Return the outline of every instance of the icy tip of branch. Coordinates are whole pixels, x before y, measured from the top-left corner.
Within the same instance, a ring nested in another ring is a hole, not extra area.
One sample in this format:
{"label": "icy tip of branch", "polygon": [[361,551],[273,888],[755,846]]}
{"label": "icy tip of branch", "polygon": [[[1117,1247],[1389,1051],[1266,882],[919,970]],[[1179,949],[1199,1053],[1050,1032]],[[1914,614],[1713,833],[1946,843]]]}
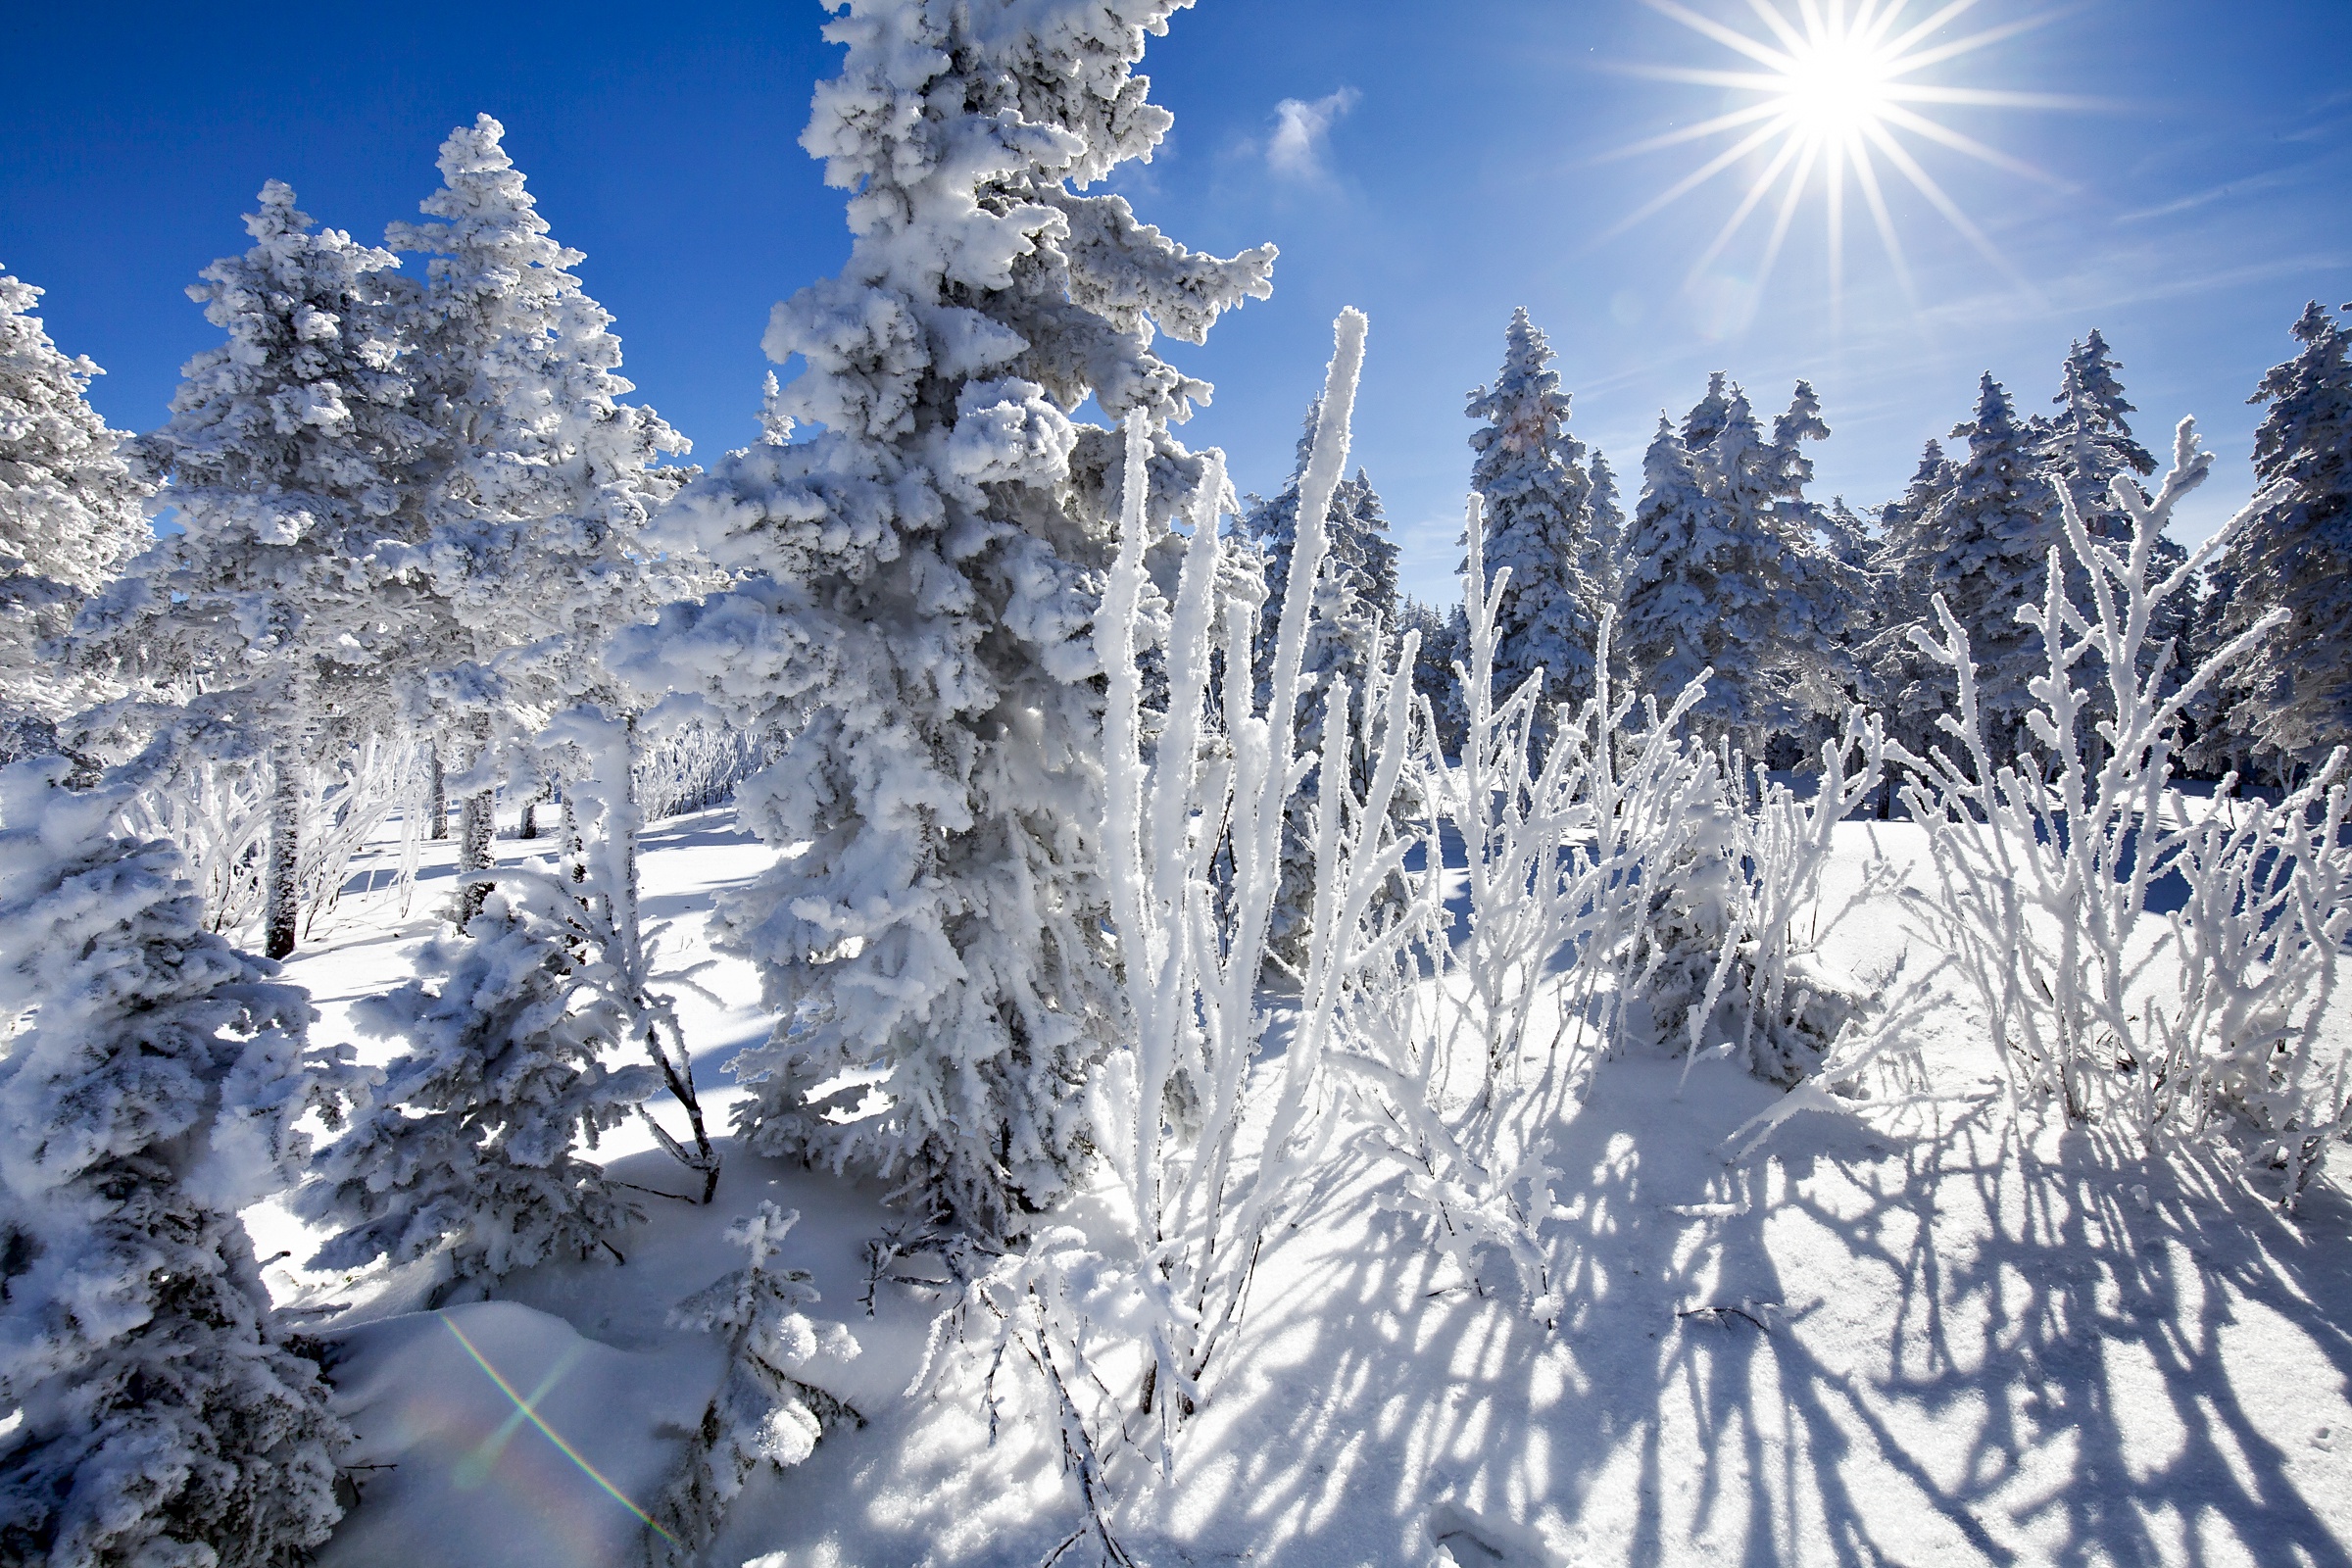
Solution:
{"label": "icy tip of branch", "polygon": [[[2197,448],[2196,426],[2194,416],[2182,416],[2176,426],[2175,437],[2174,469],[2184,470],[2197,463],[2200,457]],[[2207,464],[2211,462],[2210,455],[2203,455],[2203,461]]]}

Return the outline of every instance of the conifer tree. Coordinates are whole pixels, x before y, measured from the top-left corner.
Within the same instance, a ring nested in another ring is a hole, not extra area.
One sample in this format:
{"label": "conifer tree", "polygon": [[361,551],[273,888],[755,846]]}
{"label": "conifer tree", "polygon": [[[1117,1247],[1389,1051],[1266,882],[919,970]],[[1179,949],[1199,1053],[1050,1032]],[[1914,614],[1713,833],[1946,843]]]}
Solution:
{"label": "conifer tree", "polygon": [[131,802],[125,789],[67,790],[65,760],[45,757],[0,770],[0,1408],[13,1424],[0,1456],[0,1561],[66,1565],[219,1564],[228,1568],[292,1568],[323,1542],[341,1511],[333,1496],[336,1453],[350,1441],[316,1368],[280,1336],[239,1210],[288,1188],[308,1152],[296,1122],[312,1109],[337,1112],[352,1080],[330,1055],[306,1049],[309,997],[203,927],[203,907],[172,844],[121,836],[112,824]]}
{"label": "conifer tree", "polygon": [[662,1540],[649,1543],[656,1568],[689,1568],[720,1531],[730,1506],[753,1472],[763,1465],[780,1470],[800,1463],[811,1453],[827,1426],[864,1425],[856,1409],[795,1376],[813,1361],[840,1362],[856,1357],[861,1348],[841,1324],[814,1322],[799,1309],[821,1299],[807,1269],[778,1266],[782,1243],[801,1215],[763,1199],[758,1210],[728,1227],[727,1238],[747,1248],[748,1263],[678,1303],[669,1314],[670,1327],[725,1336],[726,1371],[689,1439],[687,1454],[657,1507]]}
{"label": "conifer tree", "polygon": [[[2061,537],[2056,502],[2030,439],[2002,386],[1987,373],[1982,377],[1977,418],[1954,428],[1953,436],[1968,440],[1968,456],[1953,466],[1948,489],[1916,524],[1915,558],[1923,568],[1918,585],[1929,595],[1940,594],[1969,634],[1985,730],[1997,761],[2006,760],[2026,740],[2021,727],[2034,704],[2027,684],[2046,663],[2039,634],[2015,615],[2020,607],[2039,602],[2046,584],[2050,549]],[[1921,693],[1916,708],[1940,710],[1949,692],[1947,676]]]}
{"label": "conifer tree", "polygon": [[1590,505],[1591,525],[1584,534],[1579,568],[1595,593],[1595,607],[1613,609],[1620,603],[1624,577],[1624,544],[1628,521],[1617,486],[1614,471],[1605,455],[1594,449],[1589,468],[1592,486]]}
{"label": "conifer tree", "polygon": [[1936,718],[1950,699],[1935,665],[1910,640],[1912,627],[1933,625],[1929,577],[1933,564],[1923,531],[1925,521],[1947,501],[1955,481],[1955,470],[1938,441],[1930,438],[1904,495],[1881,509],[1879,533],[1870,557],[1879,607],[1878,629],[1863,645],[1860,657],[1866,670],[1865,692],[1870,703],[1886,720],[1890,737],[1919,752],[1935,741]]}
{"label": "conifer tree", "polygon": [[[641,538],[651,509],[669,497],[683,473],[654,467],[662,455],[684,452],[689,444],[651,411],[619,401],[629,390],[610,314],[587,295],[574,271],[584,254],[557,243],[503,144],[504,126],[486,113],[449,134],[438,156],[444,186],[420,206],[433,222],[392,224],[391,249],[433,256],[409,327],[421,408],[429,409],[435,448],[422,501],[426,572],[441,620],[422,659],[437,671],[479,665],[492,679],[441,683],[445,690],[471,690],[496,709],[541,714],[572,701],[618,698],[598,660],[612,631],[646,618],[662,597]],[[488,864],[492,792],[479,777],[465,801],[460,872]],[[495,713],[477,712],[460,719],[454,739],[476,774]],[[460,896],[460,926],[479,906],[484,885],[475,881]]]}
{"label": "conifer tree", "polygon": [[417,958],[420,978],[360,1006],[361,1027],[411,1046],[389,1065],[372,1110],[319,1158],[295,1206],[307,1219],[340,1227],[313,1260],[314,1268],[362,1268],[381,1257],[405,1264],[449,1244],[447,1267],[435,1298],[557,1255],[592,1255],[641,1216],[631,1200],[576,1150],[628,1118],[662,1084],[651,1065],[605,1066],[604,1057],[632,1047],[632,1017],[611,957],[593,943],[595,916],[565,876],[515,873],[490,893],[459,940],[430,943]]}
{"label": "conifer tree", "polygon": [[1827,433],[1809,387],[1799,382],[1796,399],[1767,441],[1743,392],[1718,373],[1678,433],[1662,427],[1645,462],[1645,492],[1628,542],[1624,654],[1642,688],[1668,702],[1703,667],[1716,671],[1692,716],[1708,733],[1736,737],[1758,756],[1767,737],[1825,706],[1835,661],[1820,629],[1835,611],[1824,602],[1834,587],[1811,540],[1816,520],[1801,492],[1812,471],[1799,443]]}
{"label": "conifer tree", "polygon": [[[2115,361],[2101,333],[2094,328],[2085,339],[2072,344],[2064,366],[2061,390],[2052,400],[2059,412],[2044,424],[2045,464],[2052,481],[2068,490],[2087,527],[2098,537],[2128,543],[2129,515],[2111,499],[2111,482],[2123,473],[2145,479],[2156,471],[2156,459],[2134,438],[2127,416],[2136,410],[2127,401],[2119,373],[2123,367]],[[2171,551],[2176,562],[2181,554],[2176,544]]]}
{"label": "conifer tree", "polygon": [[[1377,655],[1378,636],[1396,628],[1398,612],[1397,548],[1389,537],[1382,502],[1361,466],[1352,478],[1344,478],[1335,489],[1326,520],[1327,553],[1316,585],[1316,618],[1310,622],[1301,666],[1305,725],[1316,726],[1310,693],[1344,676],[1357,693]],[[1298,534],[1299,493],[1320,405],[1309,407],[1291,477],[1273,499],[1250,497],[1239,524],[1243,535],[1255,546],[1263,564],[1264,593],[1257,650],[1261,690],[1268,677],[1270,652],[1283,610]],[[1301,747],[1310,750],[1320,743],[1302,729]]]}
{"label": "conifer tree", "polygon": [[1707,632],[1715,584],[1704,545],[1716,535],[1715,505],[1706,493],[1682,434],[1663,412],[1644,459],[1642,492],[1625,537],[1623,601],[1614,640],[1640,688],[1668,704],[1692,680],[1711,667],[1718,649]]}
{"label": "conifer tree", "polygon": [[1507,567],[1510,573],[1499,614],[1494,675],[1498,691],[1513,691],[1539,667],[1544,670],[1544,705],[1580,701],[1593,689],[1592,662],[1602,589],[1584,569],[1593,550],[1592,480],[1585,466],[1585,446],[1568,431],[1572,398],[1561,387],[1547,341],[1521,307],[1506,327],[1505,357],[1494,383],[1470,393],[1465,414],[1482,422],[1469,441],[1476,455],[1471,483],[1485,500],[1484,555],[1491,592],[1494,577]]}
{"label": "conifer tree", "polygon": [[1428,703],[1440,746],[1449,755],[1457,751],[1465,735],[1468,717],[1461,699],[1461,684],[1453,665],[1467,659],[1467,612],[1459,603],[1443,610],[1407,596],[1399,604],[1398,634],[1419,633],[1412,679],[1416,694]]}
{"label": "conifer tree", "polygon": [[2314,301],[2291,329],[2301,351],[2267,373],[2251,401],[2268,407],[2255,438],[2254,465],[2259,480],[2292,487],[2250,521],[2225,554],[2217,573],[2229,586],[2219,598],[2214,646],[2224,645],[2276,604],[2291,616],[2281,631],[2261,641],[2227,680],[2218,750],[2265,757],[2282,774],[2321,763],[2334,747],[2352,743],[2352,362],[2345,325]]}
{"label": "conifer tree", "polygon": [[[1062,1191],[1091,1147],[1082,1085],[1120,1029],[1100,872],[1099,669],[1090,629],[1097,574],[1110,560],[1119,437],[1070,420],[1089,394],[1114,421],[1139,409],[1157,426],[1183,419],[1210,389],[1151,352],[1155,330],[1200,342],[1222,310],[1269,291],[1270,247],[1224,261],[1188,251],[1137,220],[1125,199],[1088,189],[1155,146],[1171,122],[1132,69],[1178,0],[1047,0],[1015,8],[853,0],[825,33],[849,50],[840,75],[821,84],[803,143],[851,196],[852,257],[843,271],[778,306],[764,343],[772,359],[808,362],[776,412],[823,426],[813,438],[732,454],[664,513],[664,544],[695,545],[741,582],[623,638],[617,658],[647,687],[702,692],[781,745],[775,762],[737,793],[742,820],[778,848],[806,845],[721,911],[725,944],[759,962],[785,1022],[736,1067],[757,1089],[738,1116],[754,1147],[891,1173],[907,1197],[977,1226],[1006,1231]],[[1199,467],[1160,437],[1157,517]]]}
{"label": "conifer tree", "polygon": [[413,645],[421,593],[413,564],[416,525],[411,485],[428,434],[414,416],[398,323],[411,293],[393,274],[397,259],[334,229],[315,231],[286,184],[270,181],[246,223],[253,247],[210,266],[190,292],[229,340],[187,363],[169,422],[134,446],[147,476],[168,481],[181,531],[160,541],[85,611],[83,626],[132,671],[159,685],[202,679],[201,707],[254,735],[271,760],[265,945],[272,958],[291,953],[297,936],[301,815],[307,772],[321,747],[390,720],[392,680]]}
{"label": "conifer tree", "polygon": [[[2132,517],[2113,499],[2112,484],[2120,475],[2141,480],[2155,473],[2156,460],[2132,435],[2128,416],[2136,410],[2126,399],[2117,362],[2097,329],[2073,345],[2064,364],[2056,413],[2038,425],[2045,470],[2053,485],[2068,492],[2092,535],[2130,552]],[[2182,655],[2192,634],[2195,593],[2167,596],[2142,656],[2150,675],[2168,647]],[[2087,573],[2068,557],[2069,598],[2088,622],[2097,616]],[[2154,543],[2152,571],[2159,581],[2187,558],[2182,545],[2162,536]],[[2105,715],[2112,699],[2103,683],[2092,683],[2093,721]],[[2171,681],[2184,677],[2187,667],[2174,657]]]}
{"label": "conifer tree", "polygon": [[1842,558],[1837,547],[1839,531],[1805,495],[1816,473],[1804,445],[1831,435],[1812,384],[1799,379],[1788,410],[1776,417],[1766,467],[1771,476],[1771,526],[1779,541],[1779,567],[1787,584],[1776,662],[1783,682],[1777,724],[1787,730],[1843,711],[1858,688],[1861,673],[1850,654],[1849,629],[1868,613],[1872,589],[1858,567]]}
{"label": "conifer tree", "polygon": [[86,400],[86,387],[102,370],[85,356],[69,358],[57,349],[34,312],[41,290],[0,271],[0,762],[54,746],[54,721],[97,692],[68,667],[55,652],[83,602],[152,539],[141,507],[149,488],[132,475],[117,449],[125,436],[108,428]]}

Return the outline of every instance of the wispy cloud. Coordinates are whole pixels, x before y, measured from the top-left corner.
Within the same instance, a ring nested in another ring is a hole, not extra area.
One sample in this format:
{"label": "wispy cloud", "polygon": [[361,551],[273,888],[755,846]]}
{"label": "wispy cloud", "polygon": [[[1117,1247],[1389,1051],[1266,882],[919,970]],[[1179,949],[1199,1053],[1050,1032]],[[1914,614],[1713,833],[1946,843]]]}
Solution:
{"label": "wispy cloud", "polygon": [[1326,154],[1330,127],[1355,105],[1361,95],[1352,86],[1345,86],[1318,100],[1284,99],[1275,107],[1276,126],[1264,149],[1268,169],[1278,176],[1298,180],[1317,180],[1328,176]]}
{"label": "wispy cloud", "polygon": [[2325,165],[2336,161],[2330,156],[2235,179],[2193,192],[2167,203],[2119,215],[2117,222],[2132,222],[2170,217],[2188,212],[2233,196],[2243,196],[2303,183]]}

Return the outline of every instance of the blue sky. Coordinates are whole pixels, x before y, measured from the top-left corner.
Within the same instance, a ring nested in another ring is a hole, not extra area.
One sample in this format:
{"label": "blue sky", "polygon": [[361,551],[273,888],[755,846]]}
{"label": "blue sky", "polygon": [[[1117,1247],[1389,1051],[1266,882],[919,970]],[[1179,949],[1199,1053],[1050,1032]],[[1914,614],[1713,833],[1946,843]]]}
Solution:
{"label": "blue sky", "polygon": [[[2352,5],[2342,0],[1978,0],[1923,43],[2034,24],[1918,74],[1929,84],[2099,99],[2074,108],[1927,104],[1935,120],[2038,171],[1996,169],[1913,135],[1901,138],[1997,254],[1997,266],[1882,162],[1887,211],[1912,274],[1907,294],[1852,193],[1840,291],[1832,298],[1821,179],[1803,196],[1771,277],[1756,276],[1777,195],[1697,277],[1690,275],[1775,141],[1622,233],[1623,220],[1737,138],[1732,132],[1627,158],[1607,155],[1755,100],[1752,93],[1625,68],[1755,69],[1727,47],[1639,0],[1464,0],[1446,8],[1359,0],[1202,0],[1153,45],[1145,67],[1178,124],[1159,159],[1119,178],[1144,217],[1199,249],[1277,242],[1276,297],[1224,319],[1204,349],[1176,351],[1219,389],[1185,438],[1226,447],[1245,488],[1277,487],[1341,305],[1367,309],[1375,326],[1356,443],[1404,548],[1407,585],[1427,597],[1447,593],[1468,462],[1462,393],[1494,372],[1511,307],[1525,304],[1557,347],[1582,437],[1604,448],[1630,484],[1659,409],[1685,410],[1723,368],[1770,411],[1809,377],[1836,434],[1817,450],[1821,494],[1873,503],[1901,488],[1922,443],[1967,414],[1985,368],[2034,408],[2051,396],[2067,342],[2096,325],[2116,348],[2148,445],[2192,412],[2223,461],[2187,530],[2206,531],[2250,488],[2251,391],[2305,299],[2352,300]],[[480,108],[497,115],[558,238],[588,253],[586,284],[615,315],[639,392],[710,455],[754,437],[768,305],[837,267],[848,249],[839,201],[796,143],[812,82],[833,68],[816,3],[737,6],[47,7],[11,23],[12,92],[0,106],[0,265],[44,288],[52,335],[108,368],[93,396],[112,422],[142,429],[161,421],[180,363],[217,337],[181,291],[210,258],[242,247],[238,219],[265,178],[286,178],[320,220],[372,239],[432,189],[438,140]],[[1748,0],[1684,0],[1692,14],[1761,36]]]}

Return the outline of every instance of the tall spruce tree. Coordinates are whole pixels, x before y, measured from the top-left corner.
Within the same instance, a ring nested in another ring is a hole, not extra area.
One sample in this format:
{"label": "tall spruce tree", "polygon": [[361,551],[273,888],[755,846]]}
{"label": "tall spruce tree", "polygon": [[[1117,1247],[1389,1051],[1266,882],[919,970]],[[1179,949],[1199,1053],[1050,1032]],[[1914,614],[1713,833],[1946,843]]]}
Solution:
{"label": "tall spruce tree", "polygon": [[[1812,514],[1801,495],[1811,467],[1798,443],[1827,433],[1805,384],[1768,441],[1743,391],[1718,373],[1671,445],[1682,457],[1653,443],[1644,482],[1664,482],[1646,523],[1638,514],[1628,560],[1640,553],[1643,564],[1629,567],[1626,656],[1643,688],[1668,701],[1698,668],[1712,666],[1716,673],[1692,716],[1708,733],[1733,737],[1760,757],[1765,740],[1807,710],[1821,658],[1818,636],[1822,584],[1811,558]],[[1679,467],[1687,464],[1698,490],[1695,500],[1684,493]],[[1672,548],[1688,553],[1668,569],[1657,553]],[[1672,625],[1677,615],[1694,623]]]}
{"label": "tall spruce tree", "polygon": [[1484,558],[1490,581],[1507,567],[1510,574],[1497,618],[1494,676],[1498,691],[1514,690],[1541,667],[1545,703],[1580,701],[1593,689],[1592,659],[1601,590],[1584,568],[1592,552],[1593,484],[1585,465],[1585,446],[1567,430],[1572,399],[1562,388],[1546,338],[1521,307],[1506,327],[1504,360],[1494,383],[1469,393],[1465,415],[1482,422],[1469,438],[1475,457],[1470,483],[1484,499]]}
{"label": "tall spruce tree", "polygon": [[2352,744],[2352,357],[2344,324],[2314,301],[2292,328],[2300,352],[2268,372],[2250,402],[2268,406],[2255,439],[2254,464],[2259,480],[2289,485],[2288,494],[2253,518],[2224,556],[2217,575],[2229,584],[2214,618],[2216,643],[2231,638],[2274,604],[2285,608],[2291,618],[2283,629],[2260,643],[2227,681],[2218,749],[2266,759],[2281,774],[2316,765],[2336,746]]}
{"label": "tall spruce tree", "polygon": [[[2093,328],[2086,339],[2073,344],[2062,368],[2061,389],[2052,401],[2058,409],[2038,425],[2045,470],[2053,485],[2070,495],[2090,533],[2129,552],[2133,530],[2132,515],[2113,500],[2112,485],[2120,475],[2141,480],[2155,473],[2156,460],[2133,436],[2128,416],[2136,411],[2126,398],[2118,364],[2100,332]],[[2141,656],[2149,675],[2170,647],[2183,656],[2193,632],[2195,593],[2168,597]],[[2088,621],[2097,617],[2086,572],[2070,555],[2066,563],[2069,598]],[[2182,545],[2161,536],[2153,546],[2152,572],[2161,579],[2187,558]],[[2094,682],[2091,702],[2094,718],[2105,714],[2113,700],[2103,683]],[[2185,665],[2174,657],[2166,689],[2188,673]]]}
{"label": "tall spruce tree", "polygon": [[1764,462],[1771,478],[1771,522],[1780,543],[1780,568],[1788,585],[1775,662],[1780,675],[1780,706],[1774,722],[1785,731],[1797,730],[1818,719],[1842,712],[1859,689],[1860,673],[1850,650],[1849,628],[1867,614],[1873,593],[1864,573],[1839,553],[1840,530],[1806,494],[1816,472],[1805,446],[1832,434],[1810,382],[1797,381],[1788,410],[1775,418],[1771,446]]}
{"label": "tall spruce tree", "polygon": [[2112,480],[2125,473],[2142,479],[2155,473],[2156,460],[2133,436],[2128,416],[2136,411],[2125,396],[2118,364],[2100,332],[2094,328],[2085,339],[2072,344],[2063,368],[2061,391],[2051,400],[2059,409],[2044,424],[2045,466],[2052,480],[2069,492],[2086,525],[2097,536],[2129,544],[2130,518],[2111,498]]}
{"label": "tall spruce tree", "polygon": [[1642,492],[1625,536],[1623,598],[1614,642],[1639,689],[1668,703],[1691,681],[1712,666],[1719,647],[1708,632],[1716,586],[1706,546],[1717,535],[1716,510],[1678,428],[1663,412],[1644,459]]}
{"label": "tall spruce tree", "polygon": [[1878,628],[1862,645],[1866,699],[1886,719],[1889,735],[1914,750],[1923,750],[1936,738],[1936,718],[1949,701],[1946,683],[1937,678],[1937,667],[1909,639],[1912,627],[1934,625],[1930,580],[1933,564],[1923,530],[1925,521],[1949,500],[1956,474],[1939,442],[1930,438],[1904,495],[1881,508],[1879,529],[1870,557],[1878,603]]}
{"label": "tall spruce tree", "polygon": [[34,311],[42,290],[0,272],[0,762],[53,748],[55,721],[98,691],[60,657],[58,646],[84,601],[151,541],[142,504],[150,488],[132,475],[117,449],[125,436],[108,428],[86,400],[86,387],[101,369],[86,357],[69,358],[57,349]]}
{"label": "tall spruce tree", "polygon": [[[1968,442],[1968,455],[1954,466],[1947,490],[1916,524],[1914,555],[1923,569],[1919,585],[1929,596],[1940,595],[1969,635],[1985,731],[1998,762],[2026,742],[2024,716],[2035,707],[2027,683],[2047,668],[2041,637],[2015,614],[2019,608],[2041,601],[2047,582],[2049,552],[2062,536],[2057,502],[2032,442],[2003,388],[1987,371],[1982,378],[1977,416],[1951,432]],[[1939,710],[1950,694],[1948,680],[1923,668],[1919,678],[1933,685],[1917,694],[1917,709]]]}
{"label": "tall spruce tree", "polygon": [[[621,663],[647,686],[706,693],[782,744],[775,762],[738,793],[741,819],[777,847],[806,845],[721,909],[722,942],[759,962],[784,1023],[736,1064],[756,1090],[737,1115],[754,1147],[892,1174],[908,1198],[976,1226],[1007,1231],[1063,1191],[1091,1146],[1084,1082],[1121,1030],[1100,871],[1100,702],[1091,623],[1098,576],[1111,559],[1120,435],[1070,420],[1090,393],[1113,421],[1140,410],[1157,426],[1183,419],[1210,389],[1151,351],[1155,329],[1197,343],[1226,308],[1270,290],[1271,247],[1224,261],[1191,252],[1137,220],[1124,198],[1088,189],[1156,145],[1172,122],[1132,68],[1181,0],[1052,0],[1016,7],[853,0],[825,32],[848,51],[841,74],[820,84],[804,143],[850,197],[852,255],[844,270],[777,307],[764,343],[773,360],[806,359],[777,411],[823,426],[813,438],[733,454],[665,512],[665,538],[698,546],[742,582],[622,639]],[[1161,437],[1155,517],[1199,467]]]}
{"label": "tall spruce tree", "polygon": [[[437,159],[444,186],[420,206],[433,222],[392,224],[391,249],[433,257],[408,324],[415,377],[436,446],[421,490],[422,553],[439,623],[419,662],[442,678],[434,688],[472,697],[473,712],[427,716],[477,779],[463,804],[460,872],[477,871],[489,864],[493,794],[478,765],[500,712],[517,711],[521,729],[563,704],[593,699],[617,708],[620,696],[599,661],[612,632],[649,618],[678,562],[654,562],[641,537],[652,509],[671,496],[684,473],[655,466],[689,444],[650,410],[619,401],[630,391],[611,315],[586,294],[574,270],[585,255],[556,242],[503,143],[504,127],[486,113],[448,136]],[[478,882],[461,892],[457,922],[462,928],[482,904]]]}
{"label": "tall spruce tree", "polygon": [[154,683],[202,683],[197,706],[256,737],[270,759],[265,946],[272,958],[292,952],[298,931],[301,817],[307,773],[320,750],[391,719],[391,680],[415,643],[416,618],[425,597],[415,564],[414,479],[430,436],[414,415],[399,323],[412,293],[394,275],[397,258],[333,229],[315,231],[284,183],[270,181],[245,224],[254,246],[206,269],[190,293],[229,340],[188,362],[168,422],[134,446],[148,477],[168,482],[181,531],[161,540],[84,612],[83,628]]}

